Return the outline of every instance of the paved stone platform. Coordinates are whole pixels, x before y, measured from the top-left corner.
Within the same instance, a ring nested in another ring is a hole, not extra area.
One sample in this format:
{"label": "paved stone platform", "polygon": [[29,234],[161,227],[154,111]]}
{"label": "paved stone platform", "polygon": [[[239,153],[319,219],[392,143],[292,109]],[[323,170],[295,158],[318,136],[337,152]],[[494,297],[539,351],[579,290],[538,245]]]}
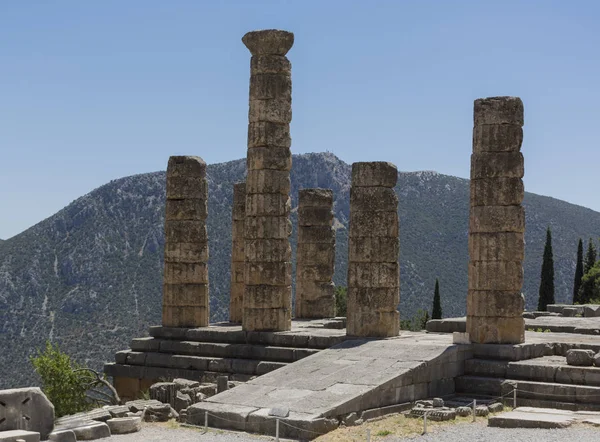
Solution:
{"label": "paved stone platform", "polygon": [[[600,317],[572,317],[550,316],[540,316],[533,319],[525,318],[525,331],[544,331],[548,330],[551,332],[590,335],[600,336]],[[466,317],[457,317],[428,321],[426,328],[428,332],[439,333],[466,332]]]}
{"label": "paved stone platform", "polygon": [[568,427],[575,423],[585,423],[594,424],[600,417],[600,412],[587,411],[575,411],[561,410],[549,408],[519,407],[512,411],[492,416],[488,419],[488,426],[492,427],[513,428],[563,428]]}
{"label": "paved stone platform", "polygon": [[317,433],[324,433],[337,427],[338,423],[351,413],[361,414],[365,410],[399,404],[429,397],[451,395],[454,391],[454,378],[464,373],[464,360],[473,357],[469,346],[452,344],[450,335],[430,335],[422,333],[403,332],[397,337],[377,340],[367,339],[357,339],[349,340],[260,377],[188,408],[188,423],[203,425],[206,411],[211,426],[268,434],[274,434],[275,417],[268,415],[271,409],[289,410],[289,415],[281,419],[280,434],[285,437],[314,438]]}

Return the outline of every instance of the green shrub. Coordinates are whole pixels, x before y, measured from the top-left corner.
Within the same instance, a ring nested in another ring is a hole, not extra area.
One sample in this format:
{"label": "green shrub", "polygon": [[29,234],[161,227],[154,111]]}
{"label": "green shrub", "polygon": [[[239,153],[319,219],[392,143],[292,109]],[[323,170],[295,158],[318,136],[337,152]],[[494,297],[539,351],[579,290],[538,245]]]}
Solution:
{"label": "green shrub", "polygon": [[38,355],[30,358],[36,372],[41,378],[43,391],[54,406],[57,417],[91,409],[91,404],[86,396],[87,386],[94,381],[89,373],[83,371],[79,372],[74,371],[82,368],[66,354],[60,351],[58,345],[54,346],[48,341],[44,351],[38,350]]}
{"label": "green shrub", "polygon": [[347,288],[343,286],[337,286],[335,289],[336,314],[336,316],[346,317],[347,312]]}

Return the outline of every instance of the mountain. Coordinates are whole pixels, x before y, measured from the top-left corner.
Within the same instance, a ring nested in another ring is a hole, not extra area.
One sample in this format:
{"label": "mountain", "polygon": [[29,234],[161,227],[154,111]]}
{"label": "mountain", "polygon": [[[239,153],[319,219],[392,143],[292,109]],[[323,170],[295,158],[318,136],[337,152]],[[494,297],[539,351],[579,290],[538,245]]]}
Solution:
{"label": "mountain", "polygon": [[[20,234],[0,243],[0,388],[23,386],[37,382],[27,359],[49,339],[83,363],[99,369],[103,361],[111,360],[115,351],[127,348],[130,338],[146,335],[147,326],[160,323],[165,183],[165,171],[117,179],[78,199],[54,215]],[[467,180],[431,172],[400,173],[396,189],[400,203],[401,317],[410,317],[420,308],[431,308],[435,278],[439,277],[444,317],[462,315],[466,309],[469,184]],[[552,226],[557,302],[568,302],[570,298],[578,238],[597,237],[600,213],[555,199],[527,193],[525,199],[527,229],[524,291],[529,309],[536,307],[546,226]],[[238,160],[208,166],[211,315],[213,321],[226,319],[228,304],[232,184],[244,178],[245,160]],[[301,187],[326,187],[334,190],[337,239],[335,283],[344,285],[347,265],[347,230],[349,211],[350,166],[329,153],[294,156],[292,175],[292,217],[294,224],[292,242],[295,249],[297,193]]]}

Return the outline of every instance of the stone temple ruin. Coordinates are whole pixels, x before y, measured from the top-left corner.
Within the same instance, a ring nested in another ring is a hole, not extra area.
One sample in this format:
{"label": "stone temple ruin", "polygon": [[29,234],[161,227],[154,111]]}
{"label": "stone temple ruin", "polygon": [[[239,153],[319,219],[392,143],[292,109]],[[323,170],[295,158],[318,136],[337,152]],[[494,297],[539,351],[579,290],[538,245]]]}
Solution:
{"label": "stone temple ruin", "polygon": [[[247,167],[247,181],[233,186],[230,322],[209,325],[209,307],[206,164],[198,157],[170,157],[167,173],[166,235],[162,325],[150,327],[149,337],[132,339],[130,350],[120,351],[105,369],[122,398],[133,399],[161,379],[186,379],[193,384],[181,398],[187,423],[269,434],[275,433],[275,419],[282,421],[281,436],[311,439],[337,427],[410,408],[415,401],[433,397],[453,397],[458,405],[464,397],[514,395],[521,404],[600,410],[600,368],[568,365],[567,354],[582,348],[599,352],[600,337],[573,333],[526,333],[527,321],[522,296],[525,216],[523,206],[523,103],[516,97],[495,97],[475,100],[474,117],[469,236],[469,278],[466,317],[428,322],[428,333],[399,332],[399,229],[396,166],[385,162],[353,163],[350,212],[347,319],[336,317],[333,277],[335,250],[332,209],[335,197],[330,189],[304,189],[300,191],[295,310],[292,320],[292,262],[290,242],[291,98],[291,65],[286,55],[293,44],[293,33],[270,30],[247,33],[242,40],[251,53]],[[174,402],[174,389],[167,400]]]}

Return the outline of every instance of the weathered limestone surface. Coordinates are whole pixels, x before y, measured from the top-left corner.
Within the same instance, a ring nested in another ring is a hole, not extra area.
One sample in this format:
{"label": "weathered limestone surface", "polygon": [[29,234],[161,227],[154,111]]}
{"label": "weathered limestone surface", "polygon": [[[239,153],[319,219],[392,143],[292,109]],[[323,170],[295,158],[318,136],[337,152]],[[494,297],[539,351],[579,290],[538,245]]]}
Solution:
{"label": "weathered limestone surface", "polygon": [[469,346],[452,345],[450,335],[409,334],[399,337],[381,340],[363,339],[349,340],[285,367],[254,379],[233,389],[213,396],[188,408],[187,419],[189,423],[203,425],[206,410],[210,413],[209,426],[229,428],[272,435],[276,417],[268,414],[273,408],[289,409],[289,416],[278,419],[302,430],[296,430],[284,424],[280,424],[280,436],[304,440],[314,438],[314,432],[327,432],[335,428],[340,418],[345,417],[354,412],[364,419],[368,418],[368,410],[400,404],[430,397],[445,396],[454,393],[454,378],[464,373],[464,360],[472,357]]}
{"label": "weathered limestone surface", "polygon": [[397,179],[397,169],[393,164],[382,162],[353,163],[352,170],[352,184],[350,202],[347,326],[347,334],[353,336],[365,336],[380,337],[397,336],[399,331],[399,315],[397,308],[399,301],[399,268],[398,259],[399,247],[398,200],[394,190]]}
{"label": "weathered limestone surface", "polygon": [[524,341],[524,320],[522,316],[525,304],[521,294],[523,274],[525,214],[522,205],[524,190],[522,179],[524,172],[524,160],[520,151],[523,137],[523,105],[520,99],[515,97],[494,97],[475,100],[474,108],[473,153],[471,159],[471,181],[469,245],[469,278],[467,308],[467,331],[473,343],[517,344]]}
{"label": "weathered limestone surface", "polygon": [[291,160],[291,140],[289,126],[292,117],[291,102],[291,64],[285,55],[293,45],[294,37],[292,33],[278,30],[261,30],[247,33],[242,40],[252,54],[251,63],[248,139],[244,240],[244,284],[242,326],[247,331],[282,331],[291,330],[291,250],[289,239],[291,224],[289,217],[291,202],[289,197]]}
{"label": "weathered limestone surface", "polygon": [[331,189],[301,189],[299,193],[298,218],[298,235],[296,281],[296,293],[295,316],[299,318],[326,318],[335,316],[335,298],[333,278],[335,257],[335,231],[333,227],[333,193]]}
{"label": "weathered limestone surface", "polygon": [[35,387],[29,388],[20,388],[16,389],[0,390],[0,431],[21,430],[40,433],[42,439],[45,440],[52,431],[54,427],[54,422],[55,414],[53,405],[39,388]]}
{"label": "weathered limestone surface", "polygon": [[246,195],[246,183],[234,183],[233,192],[232,225],[232,242],[231,265],[230,304],[229,315],[230,313],[230,321],[236,323],[241,323],[243,316],[244,276],[245,257],[244,230]]}
{"label": "weathered limestone surface", "polygon": [[165,227],[165,264],[163,290],[163,326],[176,327],[203,327],[209,324],[208,245],[206,224],[208,192],[206,177],[206,164],[200,157],[186,156],[171,156],[168,163]]}

